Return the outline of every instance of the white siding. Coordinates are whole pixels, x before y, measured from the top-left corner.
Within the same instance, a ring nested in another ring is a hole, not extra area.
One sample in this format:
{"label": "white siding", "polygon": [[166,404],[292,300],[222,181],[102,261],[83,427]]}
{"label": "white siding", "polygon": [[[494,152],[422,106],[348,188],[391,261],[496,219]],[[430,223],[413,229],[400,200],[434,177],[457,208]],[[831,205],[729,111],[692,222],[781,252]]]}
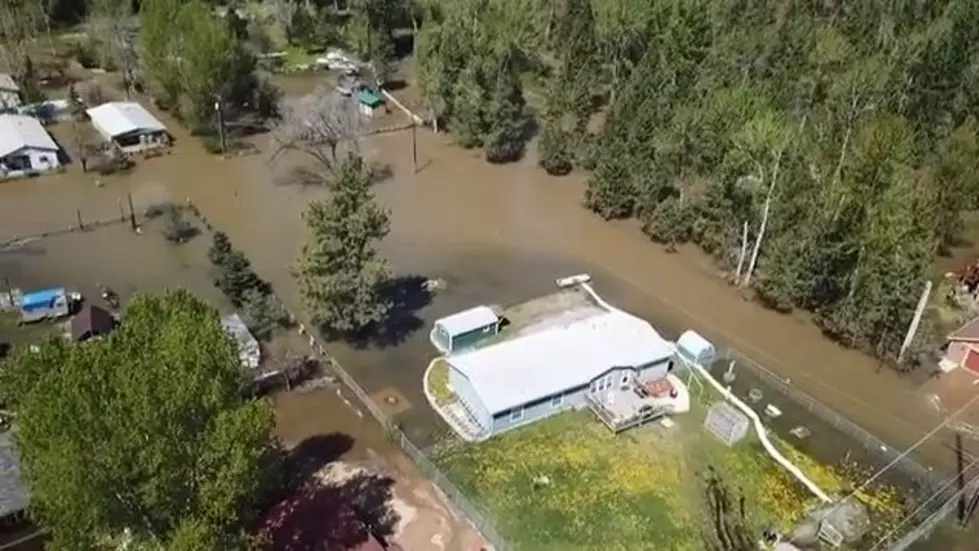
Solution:
{"label": "white siding", "polygon": [[[34,172],[39,173],[49,171],[60,167],[60,162],[58,158],[57,152],[54,151],[26,148],[0,159],[0,179],[22,177]],[[32,169],[29,171],[15,170],[9,170],[6,163],[7,158],[26,154],[30,158]]]}

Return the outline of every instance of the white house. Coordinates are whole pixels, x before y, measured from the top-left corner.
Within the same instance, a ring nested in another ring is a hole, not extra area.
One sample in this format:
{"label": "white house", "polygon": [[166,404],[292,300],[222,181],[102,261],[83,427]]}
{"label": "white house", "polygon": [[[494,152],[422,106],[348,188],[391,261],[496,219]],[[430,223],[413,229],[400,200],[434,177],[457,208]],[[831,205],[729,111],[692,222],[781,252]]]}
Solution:
{"label": "white house", "polygon": [[60,164],[58,154],[60,149],[38,120],[32,117],[18,115],[2,114],[0,118],[0,179],[32,175],[58,168]]}
{"label": "white house", "polygon": [[9,110],[18,108],[21,105],[20,90],[19,86],[11,75],[6,73],[0,73],[0,110]]}
{"label": "white house", "polygon": [[126,153],[135,153],[146,150],[162,147],[169,145],[169,135],[164,124],[155,117],[141,105],[135,102],[109,102],[87,110],[88,114],[93,125],[105,140],[114,144]]}

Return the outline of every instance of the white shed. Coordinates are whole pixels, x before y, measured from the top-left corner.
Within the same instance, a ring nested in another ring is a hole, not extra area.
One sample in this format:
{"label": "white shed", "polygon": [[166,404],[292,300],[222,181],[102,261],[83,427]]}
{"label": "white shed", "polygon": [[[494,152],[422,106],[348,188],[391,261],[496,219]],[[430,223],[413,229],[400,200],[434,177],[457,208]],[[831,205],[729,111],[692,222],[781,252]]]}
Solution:
{"label": "white shed", "polygon": [[251,333],[244,322],[238,314],[233,314],[223,317],[221,321],[223,327],[235,340],[239,349],[239,356],[242,366],[249,369],[254,370],[259,367],[261,359],[261,351],[260,344]]}
{"label": "white shed", "polygon": [[677,348],[679,353],[685,359],[704,366],[709,366],[716,360],[716,350],[713,344],[699,334],[689,329],[683,333],[677,341]]}
{"label": "white shed", "polygon": [[6,73],[0,73],[0,110],[10,110],[18,108],[21,105],[20,90],[19,86],[11,75]]}
{"label": "white shed", "polygon": [[124,152],[133,153],[169,145],[169,137],[165,125],[161,122],[140,104],[135,102],[109,102],[87,110],[87,114],[96,130],[102,135],[105,140],[115,144]]}
{"label": "white shed", "polygon": [[58,146],[37,119],[27,116],[3,114],[0,118],[0,179],[37,174],[54,169],[60,166]]}

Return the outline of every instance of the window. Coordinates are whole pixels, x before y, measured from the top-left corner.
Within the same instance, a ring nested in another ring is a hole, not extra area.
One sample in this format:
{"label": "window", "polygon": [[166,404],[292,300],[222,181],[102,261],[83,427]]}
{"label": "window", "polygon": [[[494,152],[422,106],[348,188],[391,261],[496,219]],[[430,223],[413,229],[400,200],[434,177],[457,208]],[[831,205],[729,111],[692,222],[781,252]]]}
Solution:
{"label": "window", "polygon": [[510,411],[510,421],[513,422],[518,421],[523,418],[524,411],[522,407],[514,409]]}
{"label": "window", "polygon": [[620,382],[621,387],[622,386],[627,386],[629,383],[631,379],[630,373],[625,371],[622,375]]}
{"label": "window", "polygon": [[562,405],[563,403],[563,394],[559,394],[554,396],[551,398],[551,406],[552,408],[556,408]]}

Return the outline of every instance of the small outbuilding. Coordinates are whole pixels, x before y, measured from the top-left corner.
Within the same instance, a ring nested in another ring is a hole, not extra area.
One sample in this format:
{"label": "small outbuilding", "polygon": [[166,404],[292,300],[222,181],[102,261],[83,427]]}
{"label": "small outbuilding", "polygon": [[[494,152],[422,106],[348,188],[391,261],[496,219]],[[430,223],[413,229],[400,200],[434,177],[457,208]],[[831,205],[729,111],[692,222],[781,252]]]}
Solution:
{"label": "small outbuilding", "polygon": [[487,306],[477,306],[436,320],[430,335],[430,341],[442,354],[451,354],[472,348],[481,342],[498,334],[501,320],[500,314],[494,308]]}
{"label": "small outbuilding", "polygon": [[72,318],[70,327],[71,337],[74,342],[83,342],[93,338],[103,336],[111,332],[116,327],[116,321],[112,314],[106,310],[95,305],[87,304]]}
{"label": "small outbuilding", "polygon": [[37,119],[27,116],[7,114],[0,114],[0,179],[20,177],[34,175],[60,167],[59,154],[60,148]]}
{"label": "small outbuilding", "polygon": [[379,94],[371,90],[362,90],[356,93],[359,112],[365,116],[372,117],[377,111],[385,103]]}
{"label": "small outbuilding", "polygon": [[0,111],[14,110],[21,106],[20,88],[14,78],[9,73],[0,73]]}
{"label": "small outbuilding", "polygon": [[261,358],[261,348],[259,343],[247,327],[245,323],[237,313],[223,317],[221,321],[223,327],[235,340],[239,349],[239,355],[242,366],[251,370],[257,370],[260,364]]}
{"label": "small outbuilding", "polygon": [[64,288],[50,288],[22,294],[19,303],[22,322],[32,322],[50,318],[57,318],[67,316],[70,312],[70,303],[68,295]]}
{"label": "small outbuilding", "polygon": [[126,153],[136,153],[147,150],[168,146],[170,142],[170,137],[164,124],[160,121],[140,104],[135,102],[109,102],[87,110],[88,115],[94,127],[106,141],[111,143]]}

